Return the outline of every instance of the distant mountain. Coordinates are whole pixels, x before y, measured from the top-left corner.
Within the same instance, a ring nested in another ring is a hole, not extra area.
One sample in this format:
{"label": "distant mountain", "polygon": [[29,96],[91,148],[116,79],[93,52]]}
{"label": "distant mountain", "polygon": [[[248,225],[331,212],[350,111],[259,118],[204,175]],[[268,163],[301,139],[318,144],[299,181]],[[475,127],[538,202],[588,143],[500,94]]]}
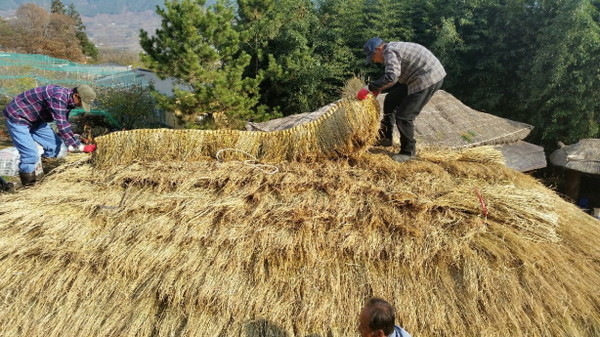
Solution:
{"label": "distant mountain", "polygon": [[[164,5],[164,0],[60,0],[65,6],[75,3],[75,9],[81,14],[83,22],[86,26],[86,30],[92,42],[100,48],[114,48],[132,50],[141,50],[139,43],[139,30],[143,29],[151,34],[159,27],[161,18],[156,13],[156,6]],[[0,16],[11,16],[23,4],[31,2],[50,11],[51,0],[0,0]],[[215,4],[215,0],[208,0],[207,5]]]}
{"label": "distant mountain", "polygon": [[[93,17],[99,14],[119,14],[125,12],[136,12],[155,11],[157,5],[163,5],[165,0],[61,0],[63,4],[68,5],[74,3],[77,10],[82,16]],[[0,11],[14,11],[20,6],[25,3],[34,3],[47,9],[50,9],[51,0],[0,0]],[[215,4],[215,0],[208,0],[207,5]]]}

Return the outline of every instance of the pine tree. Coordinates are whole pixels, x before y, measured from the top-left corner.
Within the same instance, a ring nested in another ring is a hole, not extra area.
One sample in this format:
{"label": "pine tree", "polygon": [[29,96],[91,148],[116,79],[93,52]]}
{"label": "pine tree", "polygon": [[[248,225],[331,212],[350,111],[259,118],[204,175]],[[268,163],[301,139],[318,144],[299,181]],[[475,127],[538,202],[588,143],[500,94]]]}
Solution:
{"label": "pine tree", "polygon": [[336,97],[340,94],[327,85],[327,81],[331,76],[333,70],[330,66],[330,55],[320,55],[316,48],[319,44],[319,22],[314,5],[311,0],[279,0],[276,7],[282,17],[286,18],[277,35],[268,45],[269,61],[268,66],[265,71],[265,78],[261,88],[264,103],[271,107],[277,107],[286,115],[311,111],[332,101]]}
{"label": "pine tree", "polygon": [[316,49],[317,53],[329,58],[329,64],[336,69],[332,86],[341,87],[352,75],[364,72],[364,54],[362,49],[365,42],[371,37],[366,29],[367,25],[366,18],[364,0],[320,0],[318,4],[317,12],[320,20],[320,26],[318,44]]}
{"label": "pine tree", "polygon": [[142,62],[161,77],[169,76],[179,79],[184,89],[175,89],[173,98],[161,97],[161,104],[181,113],[182,117],[189,122],[196,123],[202,114],[224,113],[232,120],[242,121],[258,117],[252,110],[258,102],[258,87],[259,79],[244,78],[243,74],[250,61],[250,55],[240,50],[240,34],[233,27],[234,14],[232,9],[226,6],[223,1],[218,1],[215,5],[205,8],[206,0],[175,0],[165,2],[165,9],[157,7],[157,12],[162,18],[162,23],[154,36],[149,36],[148,32],[141,30],[140,35],[140,43],[145,52],[142,56]]}
{"label": "pine tree", "polygon": [[520,100],[525,103],[520,109],[523,117],[536,126],[533,136],[542,141],[547,147],[555,148],[557,142],[574,143],[583,138],[600,138],[600,74],[599,70],[600,58],[600,13],[590,0],[567,0],[560,3],[555,15],[539,33],[538,48],[533,56],[527,75],[529,86]]}
{"label": "pine tree", "polygon": [[65,14],[65,7],[61,0],[52,0],[51,5],[51,11],[49,11],[53,14]]}
{"label": "pine tree", "polygon": [[251,66],[248,69],[247,76],[254,77],[258,76],[261,70],[265,65],[266,57],[265,53],[268,43],[276,37],[283,22],[283,17],[275,9],[276,4],[275,0],[238,0],[238,21],[237,29],[241,34],[243,43],[242,47],[252,58]]}
{"label": "pine tree", "polygon": [[[86,27],[83,23],[80,13],[76,10],[74,5],[72,2],[64,13],[73,19],[75,23],[76,36],[79,41],[83,54],[95,60],[98,56],[98,51],[96,47],[89,39],[86,32]],[[60,3],[60,0],[53,0],[53,5],[55,1],[56,2]]]}

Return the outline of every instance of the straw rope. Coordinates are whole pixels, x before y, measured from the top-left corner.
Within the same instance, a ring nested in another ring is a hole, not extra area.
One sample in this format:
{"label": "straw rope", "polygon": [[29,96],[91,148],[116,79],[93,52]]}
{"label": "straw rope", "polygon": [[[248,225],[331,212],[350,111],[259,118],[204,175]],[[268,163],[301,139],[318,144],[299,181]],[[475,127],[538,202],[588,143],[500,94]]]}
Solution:
{"label": "straw rope", "polygon": [[318,119],[286,130],[267,132],[231,130],[193,130],[143,129],[117,132],[96,138],[98,149],[93,156],[96,167],[105,167],[136,162],[171,161],[196,161],[215,156],[220,149],[235,149],[240,151],[230,151],[222,154],[221,160],[242,160],[248,155],[262,161],[297,161],[312,162],[320,159],[351,155],[365,150],[376,138],[379,125],[379,104],[372,96],[365,100],[343,99],[335,103]]}
{"label": "straw rope", "polygon": [[267,174],[274,174],[280,171],[277,166],[265,164],[261,164],[257,163],[257,158],[244,151],[229,148],[227,149],[223,149],[218,151],[216,155],[217,160],[224,161],[220,155],[226,151],[232,151],[242,153],[253,159],[245,160],[242,163],[245,165],[256,168]]}

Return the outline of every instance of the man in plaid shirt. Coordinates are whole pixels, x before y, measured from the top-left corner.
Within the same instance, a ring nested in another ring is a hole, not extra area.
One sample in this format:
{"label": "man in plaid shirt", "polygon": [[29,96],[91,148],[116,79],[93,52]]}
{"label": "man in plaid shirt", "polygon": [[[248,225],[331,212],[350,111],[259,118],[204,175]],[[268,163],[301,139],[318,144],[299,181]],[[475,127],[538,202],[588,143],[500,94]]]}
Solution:
{"label": "man in plaid shirt", "polygon": [[391,42],[387,43],[376,37],[368,40],[364,47],[364,51],[366,55],[366,63],[383,63],[385,67],[385,74],[379,79],[368,84],[368,88],[361,89],[357,94],[358,99],[365,99],[370,92],[376,96],[385,89],[388,93],[384,101],[384,116],[381,123],[379,145],[386,146],[392,146],[392,140],[394,119],[400,133],[400,153],[391,157],[395,160],[401,162],[409,160],[416,155],[416,142],[414,138],[414,121],[423,108],[437,90],[441,88],[446,73],[440,61],[426,48],[416,43],[400,42]]}
{"label": "man in plaid shirt", "polygon": [[[39,159],[37,145],[41,145],[44,151],[42,157],[54,158],[58,155],[63,141],[67,145],[69,152],[91,152],[95,151],[95,145],[83,145],[74,136],[68,117],[71,110],[76,107],[82,107],[89,112],[91,103],[97,96],[90,86],[84,85],[71,89],[56,85],[47,85],[28,90],[15,97],[3,111],[9,133],[16,148],[20,154],[19,175],[24,186],[32,185],[36,182],[35,167]],[[56,123],[60,139],[54,132],[48,123],[53,121]]]}

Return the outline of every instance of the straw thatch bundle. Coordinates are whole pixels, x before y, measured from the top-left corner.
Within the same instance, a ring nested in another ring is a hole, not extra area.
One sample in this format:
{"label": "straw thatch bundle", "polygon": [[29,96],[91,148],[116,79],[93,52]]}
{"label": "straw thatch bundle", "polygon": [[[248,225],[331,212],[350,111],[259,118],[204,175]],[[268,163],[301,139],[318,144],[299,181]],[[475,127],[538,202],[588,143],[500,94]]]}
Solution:
{"label": "straw thatch bundle", "polygon": [[310,161],[353,154],[362,151],[374,141],[379,123],[379,108],[377,100],[371,96],[366,100],[343,99],[330,105],[327,111],[319,118],[311,122],[288,129],[270,133],[233,130],[190,130],[146,129],[116,132],[108,135],[96,138],[98,149],[94,156],[97,167],[104,167],[119,164],[128,164],[138,161],[161,161],[180,160],[191,161],[202,160],[215,156],[224,149],[235,150],[222,153],[219,159],[241,159]]}
{"label": "straw thatch bundle", "polygon": [[533,179],[501,165],[498,153],[484,147],[456,152],[421,149],[419,159],[398,165],[385,154],[369,153],[340,160],[274,163],[280,172],[271,175],[240,162],[207,160],[195,162],[169,161],[108,166],[100,171],[85,160],[64,165],[40,184],[14,195],[0,195],[0,336],[216,336],[355,336],[356,318],[363,300],[370,295],[382,296],[397,306],[399,322],[415,336],[600,336],[600,223],[565,201]]}

